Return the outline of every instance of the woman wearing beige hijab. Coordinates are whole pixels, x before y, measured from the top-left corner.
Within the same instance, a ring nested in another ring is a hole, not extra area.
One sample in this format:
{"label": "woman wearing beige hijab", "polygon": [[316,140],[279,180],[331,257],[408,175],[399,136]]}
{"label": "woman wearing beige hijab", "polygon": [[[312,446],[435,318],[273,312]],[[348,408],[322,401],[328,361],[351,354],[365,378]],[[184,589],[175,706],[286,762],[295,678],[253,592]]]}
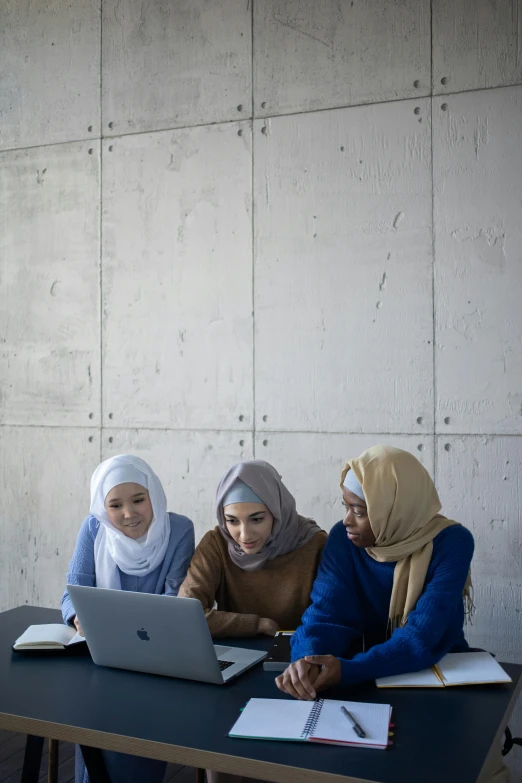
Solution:
{"label": "woman wearing beige hijab", "polygon": [[224,474],[217,489],[216,510],[218,525],[204,536],[196,549],[185,580],[178,595],[200,599],[206,614],[212,637],[251,636],[258,634],[274,635],[278,629],[293,629],[300,623],[302,615],[310,601],[310,594],[327,534],[312,520],[298,515],[294,498],[283,483],[279,474],[270,464],[259,459],[237,463]]}
{"label": "woman wearing beige hijab", "polygon": [[333,527],[324,550],[322,562],[312,592],[312,603],[304,615],[302,624],[292,639],[292,664],[275,680],[280,689],[297,698],[314,699],[317,692],[338,683],[349,685],[376,678],[429,668],[449,652],[466,651],[468,647],[463,630],[466,614],[472,609],[470,567],[474,547],[472,535],[465,527],[439,514],[441,506],[435,487],[427,471],[413,455],[397,448],[376,446],[347,462],[340,477],[345,517]]}

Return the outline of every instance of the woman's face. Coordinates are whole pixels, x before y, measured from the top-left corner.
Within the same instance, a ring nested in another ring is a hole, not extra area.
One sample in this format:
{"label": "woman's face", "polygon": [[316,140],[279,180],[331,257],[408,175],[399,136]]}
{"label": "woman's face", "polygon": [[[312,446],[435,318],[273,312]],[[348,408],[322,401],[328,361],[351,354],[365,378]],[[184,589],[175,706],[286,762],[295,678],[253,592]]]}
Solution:
{"label": "woman's face", "polygon": [[263,547],[271,533],[274,520],[273,516],[264,504],[241,502],[225,506],[223,510],[227,529],[234,541],[249,555],[257,554]]}
{"label": "woman's face", "polygon": [[122,483],[110,490],[105,499],[105,507],[109,518],[114,527],[128,537],[135,539],[139,538],[146,533],[153,519],[153,512],[149,493],[144,487],[136,483]]}
{"label": "woman's face", "polygon": [[367,512],[367,507],[365,502],[355,494],[343,487],[343,504],[346,510],[343,522],[347,532],[347,536],[354,545],[363,548],[372,547],[375,543],[375,536],[372,530],[369,518]]}

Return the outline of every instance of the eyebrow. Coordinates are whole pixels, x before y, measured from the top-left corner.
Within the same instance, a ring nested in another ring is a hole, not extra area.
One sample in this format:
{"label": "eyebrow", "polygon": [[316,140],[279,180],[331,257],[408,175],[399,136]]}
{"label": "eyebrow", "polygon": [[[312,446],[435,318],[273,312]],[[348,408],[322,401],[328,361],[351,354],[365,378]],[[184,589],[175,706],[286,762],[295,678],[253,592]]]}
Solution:
{"label": "eyebrow", "polygon": [[[132,498],[130,499],[135,499],[142,496],[145,496],[145,492],[138,492],[140,493],[136,493],[130,497]],[[109,503],[120,502],[122,501],[118,498],[112,498],[109,502],[108,500]]]}
{"label": "eyebrow", "polygon": [[[249,515],[249,519],[267,513],[263,510],[260,510]],[[225,512],[225,517],[228,517],[232,519],[237,519],[237,517],[231,514],[229,514]]]}

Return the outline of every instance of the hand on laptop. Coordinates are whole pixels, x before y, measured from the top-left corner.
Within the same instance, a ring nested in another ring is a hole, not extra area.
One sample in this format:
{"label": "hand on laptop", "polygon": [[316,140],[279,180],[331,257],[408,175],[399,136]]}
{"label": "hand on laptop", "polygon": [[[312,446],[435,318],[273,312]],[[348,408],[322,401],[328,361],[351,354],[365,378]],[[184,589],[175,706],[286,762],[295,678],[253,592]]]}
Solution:
{"label": "hand on laptop", "polygon": [[341,664],[339,659],[330,655],[322,655],[320,656],[308,656],[293,663],[280,675],[275,680],[277,687],[282,691],[298,699],[305,700],[314,700],[318,691],[324,690],[338,683],[341,678]]}
{"label": "hand on laptop", "polygon": [[279,628],[277,623],[269,618],[260,618],[257,629],[258,633],[270,636],[275,636]]}
{"label": "hand on laptop", "polygon": [[73,623],[77,631],[81,636],[85,636],[78,619],[76,615],[75,615],[73,619]]}

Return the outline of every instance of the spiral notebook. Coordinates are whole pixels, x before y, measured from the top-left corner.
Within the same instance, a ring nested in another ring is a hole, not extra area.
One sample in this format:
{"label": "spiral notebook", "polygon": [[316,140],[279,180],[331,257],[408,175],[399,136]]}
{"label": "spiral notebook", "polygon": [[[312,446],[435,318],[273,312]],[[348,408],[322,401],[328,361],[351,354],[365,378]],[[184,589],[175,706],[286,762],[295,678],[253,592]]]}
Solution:
{"label": "spiral notebook", "polygon": [[[389,731],[392,708],[389,704],[365,703],[324,699],[312,702],[306,701],[288,701],[280,699],[251,698],[229,733],[230,737],[239,738],[326,743],[330,744],[385,749],[389,743]],[[355,733],[351,723],[341,711],[342,705],[350,712],[366,734],[366,738],[359,738]]]}

